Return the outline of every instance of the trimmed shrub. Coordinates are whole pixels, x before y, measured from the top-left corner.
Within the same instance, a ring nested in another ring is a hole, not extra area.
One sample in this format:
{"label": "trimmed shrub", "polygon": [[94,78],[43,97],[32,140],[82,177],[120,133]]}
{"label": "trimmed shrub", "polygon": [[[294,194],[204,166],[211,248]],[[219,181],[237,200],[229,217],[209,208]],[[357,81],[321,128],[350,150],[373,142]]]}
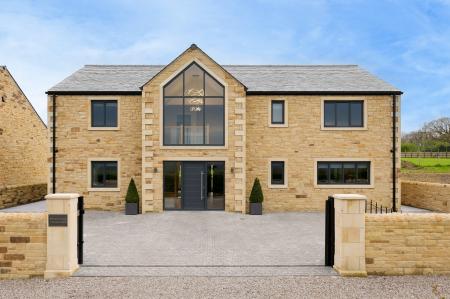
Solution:
{"label": "trimmed shrub", "polygon": [[257,178],[255,178],[255,179],[250,196],[249,201],[252,203],[262,203],[264,199],[264,198],[262,190],[259,179]]}
{"label": "trimmed shrub", "polygon": [[129,184],[125,200],[128,203],[138,203],[139,201],[139,197],[137,189],[135,183],[133,179],[131,179],[130,184]]}

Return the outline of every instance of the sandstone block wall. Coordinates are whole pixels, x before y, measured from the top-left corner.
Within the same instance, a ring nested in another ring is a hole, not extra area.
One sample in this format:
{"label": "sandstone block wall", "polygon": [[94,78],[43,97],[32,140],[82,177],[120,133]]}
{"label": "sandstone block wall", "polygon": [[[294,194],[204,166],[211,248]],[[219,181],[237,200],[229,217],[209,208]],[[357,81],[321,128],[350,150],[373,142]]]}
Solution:
{"label": "sandstone block wall", "polygon": [[401,180],[406,181],[411,181],[428,182],[433,183],[450,184],[450,174],[448,173],[401,173]]}
{"label": "sandstone block wall", "polygon": [[408,181],[402,181],[402,201],[404,205],[406,205],[430,210],[440,212],[450,213],[450,184],[430,183],[426,182]]}
{"label": "sandstone block wall", "polygon": [[[256,177],[260,179],[265,198],[263,205],[265,211],[319,211],[324,210],[324,203],[328,195],[340,193],[353,193],[365,195],[372,200],[390,208],[392,204],[392,96],[347,96],[343,97],[315,96],[247,96],[247,194],[250,194],[253,182]],[[327,158],[340,158],[344,159],[359,158],[370,159],[372,163],[374,179],[374,188],[322,188],[314,186],[315,172],[315,159],[325,159]],[[321,130],[321,99],[364,99],[367,106],[367,130]],[[288,188],[280,189],[272,189],[268,187],[269,163],[269,158],[282,158],[286,159],[288,182]],[[288,104],[288,127],[280,128],[269,127],[268,120],[270,113],[269,102],[274,99],[285,99]],[[397,175],[400,168],[400,153],[397,146]],[[400,200],[400,185],[398,182],[396,191],[398,203]],[[397,145],[401,144],[397,133]]]}
{"label": "sandstone block wall", "polygon": [[40,200],[42,200],[47,191],[47,183],[30,185],[16,186],[11,186],[0,188],[0,209],[33,202]]}
{"label": "sandstone block wall", "polygon": [[[47,134],[47,129],[18,85],[5,66],[0,66],[0,184],[0,208],[14,205],[35,197],[39,198],[45,195],[45,191],[40,194],[34,194],[42,188],[36,186],[47,183],[47,158],[49,154]],[[17,197],[16,192],[22,193]],[[25,191],[32,192],[26,195]]]}
{"label": "sandstone block wall", "polygon": [[[141,96],[57,96],[56,101],[56,192],[66,193],[77,193],[85,197],[85,207],[95,209],[117,211],[124,209],[125,197],[130,180],[133,177],[139,192],[141,181],[141,146],[142,142],[141,127]],[[105,191],[99,190],[89,191],[89,159],[110,158],[119,160],[119,191]],[[117,100],[119,104],[119,130],[90,130],[90,99],[102,99]],[[49,96],[49,124],[52,124],[52,100]],[[52,157],[48,161],[48,168],[52,168]],[[51,191],[51,176],[49,182],[49,194]],[[51,126],[49,134],[51,136]]]}
{"label": "sandstone block wall", "polygon": [[450,244],[450,214],[395,214],[366,214],[366,267],[368,274],[379,275],[398,275],[421,274],[450,274],[450,256],[449,252]]}
{"label": "sandstone block wall", "polygon": [[38,276],[43,276],[46,267],[47,249],[47,213],[0,213],[0,279],[32,278]]}

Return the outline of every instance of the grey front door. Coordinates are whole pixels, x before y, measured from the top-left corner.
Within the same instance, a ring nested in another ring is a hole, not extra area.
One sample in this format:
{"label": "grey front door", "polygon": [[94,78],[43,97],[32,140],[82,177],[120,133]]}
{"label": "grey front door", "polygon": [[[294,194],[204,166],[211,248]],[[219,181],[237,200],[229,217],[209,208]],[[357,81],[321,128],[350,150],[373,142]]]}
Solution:
{"label": "grey front door", "polygon": [[182,187],[183,205],[184,209],[189,210],[204,210],[206,207],[205,201],[206,199],[206,166],[205,162],[184,162],[183,165]]}

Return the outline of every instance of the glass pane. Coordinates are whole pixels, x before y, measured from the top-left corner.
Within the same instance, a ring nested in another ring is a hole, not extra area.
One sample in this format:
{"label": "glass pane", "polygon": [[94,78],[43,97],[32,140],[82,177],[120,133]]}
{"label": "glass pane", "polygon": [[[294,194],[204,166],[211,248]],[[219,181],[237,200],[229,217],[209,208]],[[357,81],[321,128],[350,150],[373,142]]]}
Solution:
{"label": "glass pane", "polygon": [[337,121],[337,126],[340,127],[345,127],[349,126],[349,103],[347,102],[338,102],[337,104],[336,102]]}
{"label": "glass pane", "polygon": [[335,103],[330,103],[325,102],[324,107],[324,126],[328,127],[330,126],[334,126],[336,125],[335,114]]}
{"label": "glass pane", "polygon": [[207,209],[224,209],[225,185],[224,162],[208,162],[207,165]]}
{"label": "glass pane", "polygon": [[271,183],[274,184],[284,184],[284,162],[280,161],[274,161],[276,162],[271,162]]}
{"label": "glass pane", "polygon": [[324,184],[328,183],[328,163],[318,163],[317,180],[318,183],[320,184],[320,183]]}
{"label": "glass pane", "polygon": [[164,144],[169,145],[183,144],[182,134],[183,122],[183,98],[171,98],[164,100]]}
{"label": "glass pane", "polygon": [[100,101],[93,101],[91,102],[92,108],[91,106],[92,114],[91,116],[92,120],[92,127],[100,127],[105,126],[105,121],[104,114],[105,116],[104,106],[104,102]]}
{"label": "glass pane", "polygon": [[164,162],[163,167],[163,174],[164,196],[164,209],[182,209],[181,202],[181,162],[175,162],[169,161],[171,162]]}
{"label": "glass pane", "polygon": [[272,102],[272,123],[276,124],[280,124],[284,123],[284,102]]}
{"label": "glass pane", "polygon": [[343,180],[342,169],[342,164],[340,163],[330,163],[330,181],[329,179],[330,184],[341,184]]}
{"label": "glass pane", "polygon": [[185,72],[185,96],[204,96],[203,83],[204,78],[203,77],[204,72],[196,64],[192,64]]}
{"label": "glass pane", "polygon": [[172,80],[169,84],[164,87],[164,96],[183,96],[183,74],[180,74]]}
{"label": "glass pane", "polygon": [[357,166],[357,183],[362,184],[370,184],[369,174],[370,170],[370,166],[369,163],[358,163]]}
{"label": "glass pane", "polygon": [[344,183],[347,184],[355,184],[356,182],[356,168],[354,163],[344,163],[343,168],[344,166]]}
{"label": "glass pane", "polygon": [[206,72],[205,77],[205,90],[206,96],[216,96],[223,97],[224,95],[224,87],[221,85],[214,79],[209,75]]}
{"label": "glass pane", "polygon": [[105,126],[108,127],[117,127],[117,102],[105,102],[106,117],[105,122]]}
{"label": "glass pane", "polygon": [[105,178],[104,187],[116,188],[117,186],[117,162],[105,162]]}
{"label": "glass pane", "polygon": [[185,98],[184,121],[184,144],[203,144],[203,131],[204,127],[203,118],[204,109],[203,102],[203,98]]}
{"label": "glass pane", "polygon": [[363,106],[362,102],[351,102],[350,104],[351,126],[362,127],[363,125]]}
{"label": "glass pane", "polygon": [[206,98],[205,101],[205,144],[214,145],[224,145],[224,102],[223,98]]}
{"label": "glass pane", "polygon": [[103,187],[104,183],[104,163],[102,162],[92,162],[91,165],[91,171],[92,175],[91,182],[92,187]]}

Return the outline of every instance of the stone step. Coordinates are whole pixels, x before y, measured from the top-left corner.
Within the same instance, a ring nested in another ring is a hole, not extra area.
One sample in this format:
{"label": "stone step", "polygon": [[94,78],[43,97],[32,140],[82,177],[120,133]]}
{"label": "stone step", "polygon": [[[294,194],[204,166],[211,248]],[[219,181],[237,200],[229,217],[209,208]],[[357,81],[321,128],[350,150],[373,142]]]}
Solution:
{"label": "stone step", "polygon": [[121,266],[87,265],[82,267],[73,275],[79,277],[119,277],[142,276],[187,276],[218,277],[222,276],[233,277],[248,276],[256,277],[263,276],[267,277],[276,276],[336,276],[337,274],[333,268],[322,266],[257,266],[167,266]]}

